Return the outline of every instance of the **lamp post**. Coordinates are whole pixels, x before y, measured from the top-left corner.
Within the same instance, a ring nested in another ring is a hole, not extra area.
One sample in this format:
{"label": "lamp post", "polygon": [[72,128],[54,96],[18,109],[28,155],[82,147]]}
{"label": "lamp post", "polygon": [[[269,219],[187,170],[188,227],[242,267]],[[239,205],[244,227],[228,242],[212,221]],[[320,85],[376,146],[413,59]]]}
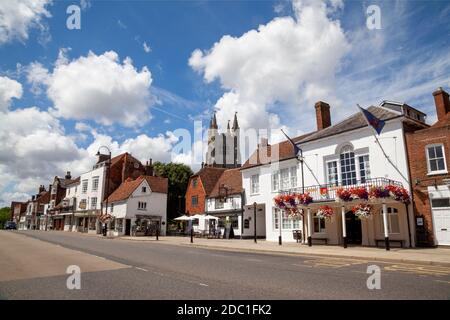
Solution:
{"label": "lamp post", "polygon": [[[111,157],[111,153],[110,149],[106,146],[100,146],[96,155],[100,157],[100,149],[103,148],[107,149],[108,153],[108,159],[106,162],[106,171],[105,175],[106,183],[105,188],[104,195],[106,198],[105,206],[106,204],[105,216],[107,216],[108,212],[108,202],[109,182],[109,176]],[[103,234],[105,237],[107,234],[107,225],[105,222],[105,231]]]}
{"label": "lamp post", "polygon": [[254,242],[257,243],[257,239],[256,222],[256,217],[257,203],[255,202],[253,203],[254,215]]}
{"label": "lamp post", "polygon": [[[301,148],[300,150],[300,154],[296,156],[301,165],[301,176],[302,190],[302,194],[306,193],[305,192],[304,183],[304,161],[303,152]],[[303,234],[303,240],[305,240],[306,234],[304,231],[305,229],[305,216],[304,213],[302,218]],[[280,226],[281,228],[281,223]]]}

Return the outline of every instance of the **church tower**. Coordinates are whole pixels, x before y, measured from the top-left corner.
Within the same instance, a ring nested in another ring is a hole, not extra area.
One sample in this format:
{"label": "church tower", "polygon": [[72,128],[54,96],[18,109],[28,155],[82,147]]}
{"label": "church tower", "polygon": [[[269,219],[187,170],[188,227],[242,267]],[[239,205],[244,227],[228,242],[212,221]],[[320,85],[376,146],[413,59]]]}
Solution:
{"label": "church tower", "polygon": [[230,121],[228,121],[226,132],[219,133],[217,124],[216,115],[214,114],[210,121],[210,124],[208,130],[208,146],[206,156],[206,166],[209,166],[225,168],[236,168],[241,166],[240,147],[239,148],[240,129],[238,124],[237,115],[235,114],[232,127],[230,129]]}

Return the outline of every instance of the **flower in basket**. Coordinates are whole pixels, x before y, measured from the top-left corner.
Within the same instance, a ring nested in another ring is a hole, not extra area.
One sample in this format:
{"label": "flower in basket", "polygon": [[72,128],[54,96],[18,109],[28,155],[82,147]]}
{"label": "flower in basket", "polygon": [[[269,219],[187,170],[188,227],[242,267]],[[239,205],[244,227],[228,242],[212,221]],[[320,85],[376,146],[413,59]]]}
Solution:
{"label": "flower in basket", "polygon": [[375,199],[386,198],[390,197],[390,193],[388,189],[386,187],[382,186],[371,187],[369,194],[369,198],[371,199]]}
{"label": "flower in basket", "polygon": [[409,203],[410,199],[409,193],[408,192],[405,188],[393,185],[390,185],[386,186],[386,189],[389,190],[389,195],[390,195],[392,199],[405,203]]}
{"label": "flower in basket", "polygon": [[360,219],[365,218],[371,218],[372,206],[368,204],[358,204],[352,208],[353,213]]}
{"label": "flower in basket", "polygon": [[352,199],[357,199],[368,200],[369,193],[367,191],[366,187],[362,186],[358,187],[354,187],[349,189],[350,194]]}
{"label": "flower in basket", "polygon": [[329,220],[333,216],[334,212],[333,210],[330,206],[326,205],[319,207],[319,208],[316,214],[317,217],[322,218]]}
{"label": "flower in basket", "polygon": [[307,206],[308,205],[312,202],[313,202],[313,198],[308,194],[310,193],[305,193],[301,194],[297,194],[296,197],[296,198],[299,204]]}
{"label": "flower in basket", "polygon": [[277,195],[274,199],[275,206],[280,209],[284,209],[286,206],[284,202],[284,200],[283,195]]}
{"label": "flower in basket", "polygon": [[350,191],[347,189],[342,188],[338,188],[336,192],[336,201],[339,202],[344,202],[351,201],[352,199],[352,197]]}
{"label": "flower in basket", "polygon": [[285,195],[283,199],[285,204],[288,208],[296,208],[297,206],[296,199],[295,195],[289,194],[290,195]]}

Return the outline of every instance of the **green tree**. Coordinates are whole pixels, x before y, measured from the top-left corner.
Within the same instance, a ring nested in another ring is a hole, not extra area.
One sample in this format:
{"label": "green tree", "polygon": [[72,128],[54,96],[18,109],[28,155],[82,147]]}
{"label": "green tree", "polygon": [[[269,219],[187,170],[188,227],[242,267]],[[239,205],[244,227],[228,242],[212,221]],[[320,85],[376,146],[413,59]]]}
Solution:
{"label": "green tree", "polygon": [[180,213],[184,213],[184,209],[185,201],[184,197],[187,189],[188,180],[193,173],[191,169],[187,166],[183,164],[177,163],[167,163],[155,162],[153,166],[156,175],[168,178],[168,185],[169,183],[168,192],[167,219],[170,220],[180,215]]}
{"label": "green tree", "polygon": [[11,215],[10,212],[11,211],[9,207],[4,207],[0,209],[0,229],[3,229],[4,225],[6,221],[10,220]]}

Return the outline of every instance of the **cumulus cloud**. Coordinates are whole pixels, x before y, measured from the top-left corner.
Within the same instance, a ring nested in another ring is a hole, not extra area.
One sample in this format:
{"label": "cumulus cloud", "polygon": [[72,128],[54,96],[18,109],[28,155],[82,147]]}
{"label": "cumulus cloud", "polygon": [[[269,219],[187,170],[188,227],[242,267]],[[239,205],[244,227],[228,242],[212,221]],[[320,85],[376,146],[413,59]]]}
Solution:
{"label": "cumulus cloud", "polygon": [[150,53],[152,50],[150,46],[144,41],[143,44],[143,48],[146,53]]}
{"label": "cumulus cloud", "polygon": [[255,30],[251,30],[239,37],[224,36],[208,50],[204,51],[197,49],[191,54],[189,65],[196,71],[203,75],[204,80],[208,83],[218,80],[225,92],[215,105],[219,122],[223,127],[237,110],[243,127],[264,128],[280,126],[280,118],[271,110],[277,107],[278,115],[281,107],[300,112],[306,106],[311,108],[312,103],[333,91],[335,76],[341,65],[342,59],[349,50],[350,46],[338,21],[329,17],[329,12],[340,7],[340,2],[293,1],[294,17],[282,17],[276,18]]}
{"label": "cumulus cloud", "polygon": [[133,65],[132,60],[128,57],[121,62],[117,53],[111,50],[100,55],[90,52],[86,56],[82,56],[76,59],[70,60],[67,56],[68,50],[62,50],[56,62],[54,69],[50,72],[43,70],[41,65],[37,63],[33,64],[28,73],[28,79],[36,88],[44,84],[47,88],[47,95],[54,104],[55,115],[59,117],[81,120],[92,120],[103,125],[111,125],[116,122],[128,127],[141,126],[152,118],[148,108],[154,103],[154,99],[150,92],[150,88],[152,81],[151,73],[145,65],[139,72]]}
{"label": "cumulus cloud", "polygon": [[23,93],[22,86],[20,83],[14,80],[7,77],[1,76],[0,77],[0,111],[6,111],[8,108],[13,98],[20,99]]}
{"label": "cumulus cloud", "polygon": [[45,18],[51,17],[51,15],[47,9],[52,2],[51,0],[23,0],[7,1],[0,1],[0,45],[14,40],[25,41],[29,38],[29,33],[30,29],[35,28],[39,29],[43,35],[42,40],[48,41],[48,27],[44,21]]}

